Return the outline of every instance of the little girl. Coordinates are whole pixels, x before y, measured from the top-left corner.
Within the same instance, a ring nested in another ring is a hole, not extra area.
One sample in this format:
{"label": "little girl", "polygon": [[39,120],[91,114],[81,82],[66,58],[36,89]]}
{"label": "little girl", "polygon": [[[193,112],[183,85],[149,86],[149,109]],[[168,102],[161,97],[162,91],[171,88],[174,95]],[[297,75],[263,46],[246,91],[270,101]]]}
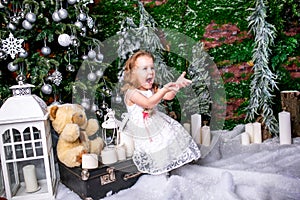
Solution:
{"label": "little girl", "polygon": [[124,100],[128,111],[128,120],[122,132],[133,137],[135,148],[134,153],[132,158],[139,171],[151,174],[161,174],[172,170],[192,161],[200,158],[200,152],[196,144],[188,133],[180,123],[163,113],[157,110],[156,106],[162,99],[169,100],[173,99],[179,89],[190,84],[192,82],[185,78],[185,72],[178,78],[176,82],[170,82],[160,89],[153,91],[155,75],[154,58],[151,54],[145,51],[138,51],[131,57],[127,61],[125,66],[123,91],[125,92],[125,96]]}

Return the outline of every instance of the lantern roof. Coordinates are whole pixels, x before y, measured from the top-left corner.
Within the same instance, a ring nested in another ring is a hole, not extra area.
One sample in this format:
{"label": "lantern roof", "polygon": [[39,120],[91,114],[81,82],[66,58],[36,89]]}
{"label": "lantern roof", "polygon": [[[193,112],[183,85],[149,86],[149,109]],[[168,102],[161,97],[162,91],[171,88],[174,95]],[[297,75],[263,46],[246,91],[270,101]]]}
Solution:
{"label": "lantern roof", "polygon": [[39,97],[31,94],[31,88],[35,86],[29,84],[18,83],[20,84],[11,87],[13,94],[13,96],[7,99],[4,103],[0,109],[0,124],[5,124],[22,122],[26,122],[44,120],[48,118],[47,106],[45,102]]}

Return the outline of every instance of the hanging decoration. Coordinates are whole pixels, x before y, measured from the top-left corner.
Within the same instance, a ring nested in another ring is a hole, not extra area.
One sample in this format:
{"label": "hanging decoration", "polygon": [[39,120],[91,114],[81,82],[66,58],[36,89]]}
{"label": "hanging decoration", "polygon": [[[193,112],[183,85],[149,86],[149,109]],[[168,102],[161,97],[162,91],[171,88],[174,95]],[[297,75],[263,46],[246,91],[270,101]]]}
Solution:
{"label": "hanging decoration", "polygon": [[272,108],[273,100],[272,101],[274,89],[278,89],[276,82],[276,75],[270,70],[268,66],[269,60],[269,55],[271,51],[270,46],[274,43],[275,33],[275,27],[267,22],[266,19],[267,16],[266,11],[267,8],[265,4],[268,1],[257,0],[256,6],[253,10],[252,14],[248,18],[250,30],[251,32],[252,30],[255,36],[254,41],[254,49],[252,59],[254,63],[253,68],[254,73],[250,84],[250,97],[249,104],[247,108],[248,111],[246,117],[249,121],[254,121],[261,116],[262,122],[266,125],[266,129],[273,134],[278,134],[278,123],[273,112]]}
{"label": "hanging decoration", "polygon": [[2,49],[5,53],[10,55],[12,59],[15,59],[15,57],[18,53],[26,51],[22,48],[22,44],[24,40],[25,39],[19,39],[15,38],[13,34],[11,33],[10,33],[8,38],[7,38],[4,40],[2,40]]}

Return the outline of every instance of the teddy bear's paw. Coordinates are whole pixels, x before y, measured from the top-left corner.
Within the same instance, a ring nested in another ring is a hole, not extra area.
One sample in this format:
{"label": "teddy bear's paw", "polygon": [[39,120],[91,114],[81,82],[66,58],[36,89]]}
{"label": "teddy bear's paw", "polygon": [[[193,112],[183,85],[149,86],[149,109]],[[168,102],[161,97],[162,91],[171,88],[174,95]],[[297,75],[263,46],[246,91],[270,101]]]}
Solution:
{"label": "teddy bear's paw", "polygon": [[78,125],[76,124],[67,124],[64,129],[60,135],[60,139],[62,139],[68,142],[72,142],[71,143],[75,141],[79,138],[80,134],[80,130]]}
{"label": "teddy bear's paw", "polygon": [[89,148],[90,153],[94,153],[95,154],[100,155],[101,152],[104,147],[104,140],[103,142],[102,138],[99,137],[95,138],[96,139],[90,141],[90,150]]}
{"label": "teddy bear's paw", "polygon": [[89,137],[90,136],[96,133],[99,129],[99,124],[97,120],[95,119],[89,119],[86,127],[85,128],[86,133]]}

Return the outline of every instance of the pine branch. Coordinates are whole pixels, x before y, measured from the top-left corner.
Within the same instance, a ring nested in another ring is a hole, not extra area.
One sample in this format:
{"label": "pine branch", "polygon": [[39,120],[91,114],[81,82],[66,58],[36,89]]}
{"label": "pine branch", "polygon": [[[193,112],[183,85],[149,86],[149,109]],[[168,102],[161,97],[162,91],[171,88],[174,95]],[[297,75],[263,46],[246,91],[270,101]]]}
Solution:
{"label": "pine branch", "polygon": [[271,53],[270,46],[273,45],[275,34],[275,27],[267,22],[265,19],[267,17],[266,10],[265,1],[261,0],[257,0],[255,9],[253,9],[252,15],[248,17],[249,24],[250,30],[254,33],[255,37],[255,44],[252,57],[254,64],[253,68],[254,72],[250,85],[250,99],[247,113],[246,118],[252,121],[256,119],[256,117],[260,116],[263,118],[262,123],[264,123],[269,131],[273,134],[278,134],[278,125],[271,106],[273,103],[272,98],[273,100],[274,95],[272,94],[277,87],[276,82],[276,75],[272,73],[268,66],[269,62],[269,56]]}

